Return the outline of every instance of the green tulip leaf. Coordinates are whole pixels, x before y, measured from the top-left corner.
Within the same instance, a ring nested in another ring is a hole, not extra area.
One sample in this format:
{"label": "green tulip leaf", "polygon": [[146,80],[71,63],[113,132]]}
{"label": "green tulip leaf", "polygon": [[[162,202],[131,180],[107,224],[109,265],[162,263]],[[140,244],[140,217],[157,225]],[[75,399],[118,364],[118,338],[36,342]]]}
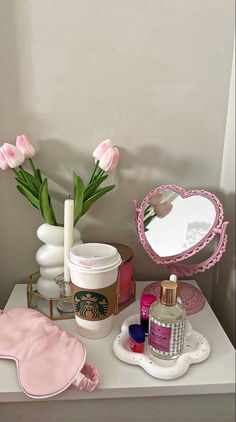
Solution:
{"label": "green tulip leaf", "polygon": [[38,200],[39,196],[39,193],[32,188],[28,183],[21,179],[17,177],[16,176],[16,181],[26,189],[31,192],[31,194],[37,198]]}
{"label": "green tulip leaf", "polygon": [[43,217],[47,223],[53,225],[57,225],[56,219],[53,210],[48,192],[48,187],[47,178],[45,178],[40,188],[39,195],[39,200],[41,213]]}
{"label": "green tulip leaf", "polygon": [[105,175],[101,177],[97,179],[96,179],[91,183],[88,186],[85,190],[84,193],[84,201],[88,199],[96,190],[106,179],[108,176],[109,175]]}
{"label": "green tulip leaf", "polygon": [[82,214],[83,203],[84,197],[84,187],[83,182],[79,175],[77,175],[74,171],[73,174],[74,194],[74,224],[76,224],[81,216]]}
{"label": "green tulip leaf", "polygon": [[18,177],[22,179],[22,180],[27,182],[27,180],[24,174],[24,172],[23,168],[19,170],[18,173]]}
{"label": "green tulip leaf", "polygon": [[96,192],[89,198],[84,202],[82,211],[82,215],[84,215],[95,201],[97,200],[108,192],[112,190],[117,185],[110,185],[101,189]]}
{"label": "green tulip leaf", "polygon": [[155,213],[151,215],[144,220],[144,223],[145,229],[146,227],[153,219],[156,215]]}
{"label": "green tulip leaf", "polygon": [[38,209],[40,209],[40,207],[39,200],[33,195],[32,194],[28,189],[23,186],[19,185],[17,185],[17,187],[18,191],[26,197],[31,204],[32,205]]}
{"label": "green tulip leaf", "polygon": [[28,172],[22,168],[19,172],[20,174],[20,179],[21,179],[27,182],[28,185],[31,186],[32,190],[33,190],[35,195],[38,195],[41,184],[35,177]]}
{"label": "green tulip leaf", "polygon": [[40,184],[42,184],[43,180],[42,179],[41,171],[38,169],[36,169],[36,172],[37,178]]}
{"label": "green tulip leaf", "polygon": [[32,175],[28,172],[25,170],[24,169],[25,176],[28,180],[29,178],[30,184],[31,182],[37,191],[41,190],[40,189],[40,187],[42,182],[39,181],[36,177]]}

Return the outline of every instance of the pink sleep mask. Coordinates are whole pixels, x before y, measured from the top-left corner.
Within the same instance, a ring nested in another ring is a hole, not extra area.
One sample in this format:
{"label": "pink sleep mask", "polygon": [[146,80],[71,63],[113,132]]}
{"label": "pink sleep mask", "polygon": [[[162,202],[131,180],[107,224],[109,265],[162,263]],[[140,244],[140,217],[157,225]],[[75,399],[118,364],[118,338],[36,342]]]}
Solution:
{"label": "pink sleep mask", "polygon": [[76,338],[66,332],[47,317],[35,310],[26,308],[16,308],[8,311],[4,311],[0,310],[0,358],[7,359],[12,359],[16,362],[19,384],[26,395],[33,398],[47,398],[58,394],[65,390],[72,384],[81,390],[92,391],[96,388],[99,382],[99,378],[98,371],[93,368],[91,364],[85,363],[86,355],[86,350],[84,345]]}

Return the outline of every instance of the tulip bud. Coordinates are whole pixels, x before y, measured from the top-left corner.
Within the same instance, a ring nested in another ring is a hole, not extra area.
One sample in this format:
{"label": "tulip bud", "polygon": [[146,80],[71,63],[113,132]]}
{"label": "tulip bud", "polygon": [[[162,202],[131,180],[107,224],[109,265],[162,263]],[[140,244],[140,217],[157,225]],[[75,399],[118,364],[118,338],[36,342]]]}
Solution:
{"label": "tulip bud", "polygon": [[0,149],[0,168],[3,170],[7,170],[5,169],[9,168],[9,166],[6,159],[4,152],[2,150],[2,146]]}
{"label": "tulip bud", "polygon": [[149,201],[153,208],[157,217],[159,218],[163,218],[167,215],[169,214],[173,207],[173,204],[167,201],[163,200],[163,196],[161,192],[160,192],[156,194],[156,195],[152,197],[150,201]]}
{"label": "tulip bud", "polygon": [[17,148],[19,149],[25,158],[26,159],[33,157],[36,153],[36,151],[30,140],[24,135],[19,135],[18,137],[17,135],[16,144]]}
{"label": "tulip bud", "polygon": [[108,172],[113,171],[117,166],[119,159],[119,152],[118,148],[114,147],[108,149],[107,150],[102,156],[99,162],[99,166],[103,171]]}
{"label": "tulip bud", "polygon": [[24,161],[24,156],[19,149],[15,146],[11,144],[5,143],[1,148],[1,150],[3,153],[5,157],[7,163],[10,168],[15,168],[21,165]]}
{"label": "tulip bud", "polygon": [[159,218],[163,218],[169,214],[173,207],[173,204],[167,201],[157,205],[153,205],[154,210],[157,217]]}
{"label": "tulip bud", "polygon": [[160,204],[163,199],[163,197],[162,193],[157,193],[156,195],[151,198],[149,202],[153,207],[159,204]]}
{"label": "tulip bud", "polygon": [[113,147],[112,141],[109,139],[102,141],[96,148],[93,152],[93,156],[96,160],[100,160],[101,158],[108,149]]}

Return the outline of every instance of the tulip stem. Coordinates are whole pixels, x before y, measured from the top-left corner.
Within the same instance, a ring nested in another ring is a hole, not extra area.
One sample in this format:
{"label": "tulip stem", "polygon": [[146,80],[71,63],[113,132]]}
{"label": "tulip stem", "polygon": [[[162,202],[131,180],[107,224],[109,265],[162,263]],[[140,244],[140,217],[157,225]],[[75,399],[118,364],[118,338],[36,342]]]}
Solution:
{"label": "tulip stem", "polygon": [[145,231],[148,231],[147,226],[153,219],[156,215],[155,213],[153,214],[151,214],[144,218],[143,221]]}
{"label": "tulip stem", "polygon": [[97,160],[95,166],[95,168],[94,169],[88,185],[89,185],[93,182],[96,171],[98,167],[99,161],[100,160]]}
{"label": "tulip stem", "polygon": [[102,177],[104,175],[105,171],[100,168],[97,174],[94,178],[97,178],[95,179]]}
{"label": "tulip stem", "polygon": [[17,170],[14,168],[12,168],[13,172],[15,173],[18,178],[19,176]]}
{"label": "tulip stem", "polygon": [[148,205],[145,209],[144,213],[144,217],[149,213],[151,206],[149,203]]}
{"label": "tulip stem", "polygon": [[156,215],[154,211],[152,210],[154,209],[150,210],[144,217],[143,220],[144,224],[147,220],[149,220],[150,217],[155,217]]}
{"label": "tulip stem", "polygon": [[29,161],[32,168],[34,174],[37,179],[37,174],[35,166],[33,162],[32,158],[29,158]]}
{"label": "tulip stem", "polygon": [[21,171],[20,175],[21,174],[22,175],[22,179],[26,181],[28,184],[28,181],[26,177],[25,176],[24,170],[22,166],[20,165],[19,167]]}

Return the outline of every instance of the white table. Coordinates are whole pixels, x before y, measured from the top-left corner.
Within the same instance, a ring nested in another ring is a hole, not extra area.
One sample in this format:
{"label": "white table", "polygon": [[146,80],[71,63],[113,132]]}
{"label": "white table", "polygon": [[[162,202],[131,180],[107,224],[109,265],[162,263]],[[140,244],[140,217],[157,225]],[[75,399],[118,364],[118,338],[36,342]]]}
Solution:
{"label": "white table", "polygon": [[[121,322],[130,315],[138,312],[139,304],[138,300],[116,316],[112,333],[104,339],[98,340],[91,340],[80,337],[87,347],[87,359],[100,371],[101,381],[99,389],[91,393],[81,392],[73,387],[53,398],[42,401],[38,401],[28,398],[21,390],[18,384],[15,362],[0,360],[0,405],[0,421],[5,422],[1,415],[9,420],[21,409],[24,416],[24,421],[45,420],[36,418],[36,414],[46,408],[51,420],[69,421],[94,421],[104,420],[117,422],[122,421],[151,421],[162,420],[168,422],[181,420],[186,422],[195,421],[219,421],[230,422],[234,420],[233,413],[235,374],[234,364],[235,360],[235,351],[232,345],[208,303],[201,312],[189,318],[193,328],[203,334],[211,344],[211,355],[205,362],[191,366],[188,372],[181,378],[170,381],[165,381],[156,379],[147,374],[142,368],[126,364],[118,360],[112,353],[112,344],[114,339],[120,331]],[[27,306],[26,295],[26,285],[16,285],[6,305],[6,309]],[[73,335],[78,337],[75,320],[64,320],[56,323]],[[146,285],[151,282],[137,282],[137,300]],[[107,416],[106,411],[112,407],[112,414]],[[157,415],[162,415],[163,419],[157,419]],[[78,420],[78,411],[81,416]],[[98,401],[94,399],[104,399]]]}

